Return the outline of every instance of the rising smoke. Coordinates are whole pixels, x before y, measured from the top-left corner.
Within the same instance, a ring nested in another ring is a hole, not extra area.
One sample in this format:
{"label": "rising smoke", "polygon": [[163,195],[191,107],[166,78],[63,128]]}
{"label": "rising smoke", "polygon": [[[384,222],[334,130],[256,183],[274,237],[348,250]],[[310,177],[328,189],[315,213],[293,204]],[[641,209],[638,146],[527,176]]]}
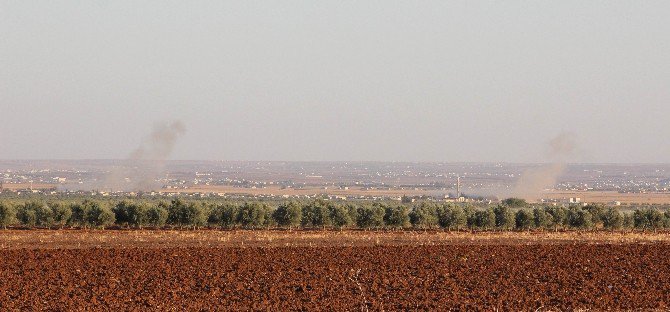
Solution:
{"label": "rising smoke", "polygon": [[558,181],[558,179],[565,169],[567,161],[573,156],[577,148],[576,135],[569,132],[564,132],[549,140],[546,156],[549,163],[525,170],[521,175],[515,186],[511,195],[533,201],[541,197],[543,192],[547,189],[553,187]]}
{"label": "rising smoke", "polygon": [[178,139],[185,133],[186,129],[182,122],[178,121],[159,123],[155,124],[150,135],[130,155],[122,164],[111,171],[99,186],[98,189],[108,191],[147,191],[156,190],[162,186],[159,180],[164,172],[166,162],[172,151]]}

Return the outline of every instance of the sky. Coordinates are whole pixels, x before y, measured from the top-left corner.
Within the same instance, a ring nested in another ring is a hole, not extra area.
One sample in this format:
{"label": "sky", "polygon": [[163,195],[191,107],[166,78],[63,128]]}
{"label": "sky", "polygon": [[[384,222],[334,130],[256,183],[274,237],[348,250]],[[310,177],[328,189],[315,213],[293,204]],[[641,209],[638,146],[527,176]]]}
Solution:
{"label": "sky", "polygon": [[545,162],[553,157],[546,152],[551,139],[569,133],[578,145],[569,162],[670,163],[670,1],[146,1],[0,1],[0,159],[125,159],[148,139],[154,128],[177,123],[185,129],[174,145],[169,159],[210,160],[360,161]]}

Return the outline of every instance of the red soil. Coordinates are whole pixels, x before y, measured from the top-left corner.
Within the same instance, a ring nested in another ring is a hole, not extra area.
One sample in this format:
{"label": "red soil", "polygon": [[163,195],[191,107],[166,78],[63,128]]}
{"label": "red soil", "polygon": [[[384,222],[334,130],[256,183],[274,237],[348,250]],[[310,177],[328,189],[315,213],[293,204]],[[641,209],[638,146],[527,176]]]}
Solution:
{"label": "red soil", "polygon": [[668,309],[670,302],[670,245],[661,243],[649,244],[577,244],[396,246],[342,247],[202,248],[17,249],[0,251],[0,310],[267,310],[272,311],[295,310],[506,310],[643,309]]}

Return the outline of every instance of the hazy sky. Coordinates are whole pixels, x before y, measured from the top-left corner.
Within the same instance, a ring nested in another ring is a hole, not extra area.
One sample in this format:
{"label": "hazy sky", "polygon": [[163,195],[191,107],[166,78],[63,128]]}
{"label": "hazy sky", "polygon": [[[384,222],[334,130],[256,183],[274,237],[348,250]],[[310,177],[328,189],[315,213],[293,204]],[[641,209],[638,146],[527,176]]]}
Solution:
{"label": "hazy sky", "polygon": [[604,162],[670,162],[670,1],[247,1],[0,1],[0,159],[35,158],[45,159],[126,158],[149,135],[155,122],[181,121],[187,130],[173,149],[172,159],[267,160],[509,161],[514,162],[545,161],[546,142],[566,131],[572,131],[579,146],[573,161]]}

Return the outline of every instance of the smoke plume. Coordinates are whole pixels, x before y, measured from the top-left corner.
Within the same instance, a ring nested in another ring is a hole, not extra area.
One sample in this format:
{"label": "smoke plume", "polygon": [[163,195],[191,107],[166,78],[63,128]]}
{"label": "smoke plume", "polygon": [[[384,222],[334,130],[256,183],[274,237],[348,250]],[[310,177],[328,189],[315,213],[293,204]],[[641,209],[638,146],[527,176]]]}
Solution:
{"label": "smoke plume", "polygon": [[173,121],[175,122],[154,125],[154,127],[148,139],[143,142],[140,147],[132,152],[129,158],[133,160],[165,161],[172,151],[177,140],[185,131],[185,126],[179,121]]}
{"label": "smoke plume", "polygon": [[145,191],[156,190],[162,186],[158,180],[164,171],[166,161],[170,155],[177,141],[185,132],[185,126],[179,120],[167,123],[159,123],[155,124],[151,133],[130,155],[122,164],[111,171],[99,188],[100,190],[119,191]]}
{"label": "smoke plume", "polygon": [[546,156],[550,163],[525,170],[521,175],[515,186],[512,196],[519,197],[532,201],[536,200],[542,196],[543,191],[554,186],[558,181],[559,177],[565,169],[567,160],[575,153],[577,147],[575,134],[568,132],[564,132],[548,141],[548,148]]}

